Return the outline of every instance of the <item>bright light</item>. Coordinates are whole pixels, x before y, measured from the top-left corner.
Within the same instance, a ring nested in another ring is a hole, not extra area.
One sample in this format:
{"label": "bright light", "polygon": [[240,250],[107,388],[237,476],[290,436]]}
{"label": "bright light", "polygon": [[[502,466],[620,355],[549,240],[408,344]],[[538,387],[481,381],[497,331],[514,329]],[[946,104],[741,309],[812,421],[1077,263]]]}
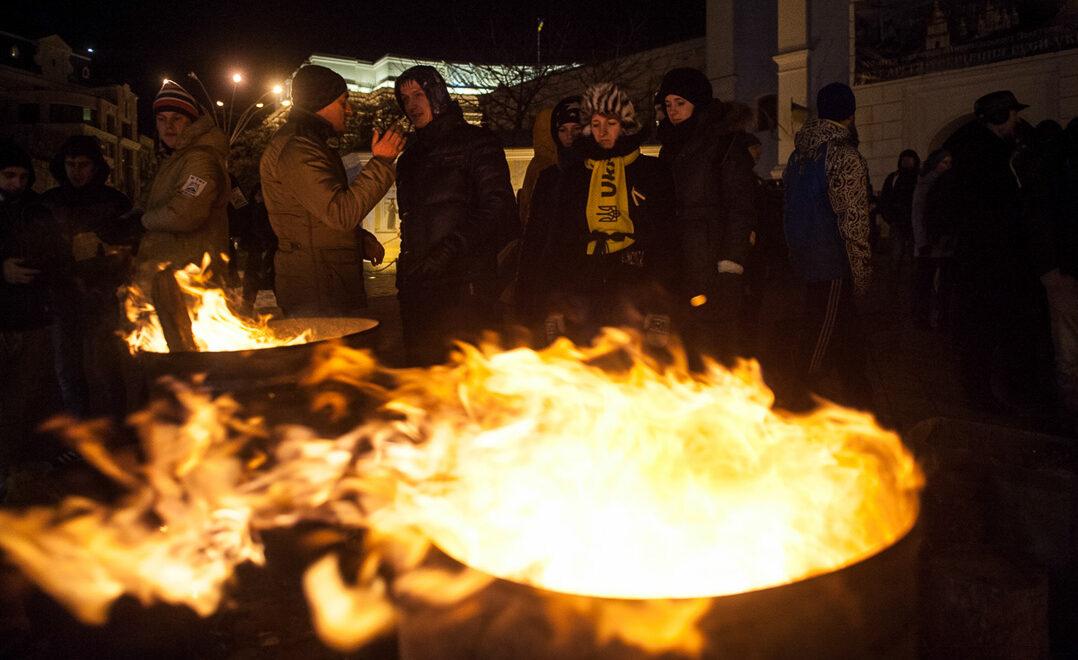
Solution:
{"label": "bright light", "polygon": [[279,95],[283,93],[283,87],[279,84],[272,86],[272,93],[276,95]]}
{"label": "bright light", "polygon": [[218,107],[223,107],[224,105],[223,101],[219,100],[215,102]]}
{"label": "bright light", "polygon": [[94,53],[94,49],[92,48],[88,48],[86,49],[88,53],[92,54]]}
{"label": "bright light", "polygon": [[263,108],[264,106],[264,104],[260,102],[258,103],[256,103],[255,107],[258,108]]}
{"label": "bright light", "polygon": [[164,77],[162,80],[162,85],[166,84],[170,82],[170,80],[168,77]]}
{"label": "bright light", "polygon": [[239,73],[234,73],[232,76],[232,81],[236,84],[240,83],[243,79],[241,74]]}
{"label": "bright light", "polygon": [[288,99],[286,99],[282,101],[282,105],[286,107],[290,106],[291,105],[291,101]]}

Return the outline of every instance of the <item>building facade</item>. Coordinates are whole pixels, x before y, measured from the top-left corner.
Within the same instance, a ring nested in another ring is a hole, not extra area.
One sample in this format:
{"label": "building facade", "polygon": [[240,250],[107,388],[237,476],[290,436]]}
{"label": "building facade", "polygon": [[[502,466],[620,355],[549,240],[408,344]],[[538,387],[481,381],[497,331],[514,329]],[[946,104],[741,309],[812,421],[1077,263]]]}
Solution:
{"label": "building facade", "polygon": [[153,142],[139,133],[137,98],[128,85],[98,85],[93,75],[90,54],[77,53],[58,36],[53,35],[34,40],[0,32],[0,136],[12,139],[26,149],[33,159],[37,178],[35,188],[42,191],[56,184],[48,170],[48,161],[69,136],[78,134],[93,135],[102,142],[106,159],[112,168],[110,184],[129,195],[137,204],[143,185],[143,177],[153,150]]}
{"label": "building facade", "polygon": [[851,83],[858,100],[857,127],[875,185],[896,167],[898,153],[912,147],[923,156],[938,146],[957,128],[971,119],[974,100],[994,90],[1011,89],[1028,108],[1022,116],[1032,124],[1048,118],[1065,122],[1078,115],[1078,0],[1065,0],[1025,3],[1009,0],[776,0],[759,3],[731,0],[708,0],[708,74],[725,95],[761,108],[774,107],[775,121],[763,141],[772,175],[780,176],[798,129],[811,112],[817,89],[835,80]]}

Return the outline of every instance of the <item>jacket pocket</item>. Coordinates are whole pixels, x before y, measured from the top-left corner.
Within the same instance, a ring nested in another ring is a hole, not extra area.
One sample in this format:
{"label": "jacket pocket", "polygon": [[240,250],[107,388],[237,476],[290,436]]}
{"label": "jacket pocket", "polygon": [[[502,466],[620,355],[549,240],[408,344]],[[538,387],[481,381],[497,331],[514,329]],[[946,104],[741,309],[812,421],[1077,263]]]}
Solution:
{"label": "jacket pocket", "polygon": [[366,305],[365,287],[361,252],[357,249],[345,248],[325,248],[320,251],[323,271],[322,275],[323,293],[331,307],[343,310],[359,308]]}

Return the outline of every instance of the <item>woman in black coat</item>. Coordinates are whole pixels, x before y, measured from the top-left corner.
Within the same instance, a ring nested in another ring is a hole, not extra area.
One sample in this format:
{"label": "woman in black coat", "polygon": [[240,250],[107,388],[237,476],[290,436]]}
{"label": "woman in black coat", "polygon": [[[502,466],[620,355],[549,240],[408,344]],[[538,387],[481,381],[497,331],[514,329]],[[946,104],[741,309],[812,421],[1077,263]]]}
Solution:
{"label": "woman in black coat", "polygon": [[679,292],[684,305],[693,311],[688,340],[693,350],[724,358],[732,357],[738,351],[736,329],[743,286],[742,278],[751,248],[750,237],[757,224],[757,183],[749,150],[749,137],[744,130],[752,116],[746,107],[713,99],[711,84],[702,72],[689,68],[673,69],[665,75],[655,99],[665,115],[659,123],[658,136],[663,147],[658,158],[669,166],[674,182],[677,220],[684,263],[684,275]]}
{"label": "woman in black coat", "polygon": [[677,234],[674,222],[672,187],[666,167],[655,158],[640,155],[641,125],[626,93],[610,82],[588,87],[583,96],[580,111],[584,134],[548,185],[536,188],[530,222],[548,228],[541,261],[544,271],[538,276],[540,305],[545,312],[547,339],[563,333],[579,342],[588,340],[603,326],[627,326],[643,330],[648,343],[657,346],[665,345],[671,326],[666,292],[678,279]]}

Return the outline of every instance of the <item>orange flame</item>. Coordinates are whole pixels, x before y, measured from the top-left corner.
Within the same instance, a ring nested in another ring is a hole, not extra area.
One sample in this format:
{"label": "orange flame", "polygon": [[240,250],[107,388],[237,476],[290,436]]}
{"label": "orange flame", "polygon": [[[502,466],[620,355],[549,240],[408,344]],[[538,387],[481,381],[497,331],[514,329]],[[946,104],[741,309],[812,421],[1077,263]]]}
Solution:
{"label": "orange flame", "polygon": [[[319,636],[335,649],[354,649],[395,622],[397,600],[416,600],[440,607],[460,603],[493,583],[494,576],[566,594],[550,617],[589,616],[599,639],[617,639],[650,652],[700,653],[705,641],[695,627],[710,597],[788,583],[855,563],[891,545],[910,530],[917,516],[922,473],[896,434],[880,429],[870,415],[825,403],[805,417],[778,412],[754,362],[730,371],[712,364],[704,375],[650,368],[626,333],[611,330],[595,347],[579,348],[564,340],[541,352],[463,346],[448,366],[397,372],[382,413],[348,435],[328,440],[300,427],[281,428],[272,450],[258,420],[242,420],[229,398],[212,400],[185,385],[175,386],[185,422],[161,405],[134,418],[149,458],[127,501],[118,508],[69,500],[61,511],[0,512],[0,542],[33,578],[86,621],[100,622],[108,603],[126,591],[148,601],[185,602],[204,615],[218,604],[225,579],[238,562],[263,560],[256,531],[314,519],[367,529],[365,553],[355,580],[345,580],[332,556],[309,568],[303,582]],[[368,355],[338,347],[310,371],[308,382],[353,383],[377,368]],[[591,364],[618,351],[637,356],[624,371],[610,373]],[[465,565],[453,572],[425,562],[433,544]],[[110,475],[107,455],[82,438],[83,453]],[[243,461],[253,446],[266,446],[269,460]],[[643,600],[639,603],[582,599],[581,595]]]}
{"label": "orange flame", "polygon": [[[311,332],[306,330],[298,334],[277,334],[270,326],[270,316],[260,316],[254,319],[237,316],[229,306],[226,292],[212,283],[209,268],[211,261],[208,252],[200,265],[189,264],[181,270],[174,271],[176,281],[187,298],[193,333],[199,352],[233,351],[302,344],[310,341]],[[131,353],[143,352],[168,353],[169,349],[157,314],[149,295],[137,285],[127,287],[125,301],[126,316],[135,327],[124,337]]]}

